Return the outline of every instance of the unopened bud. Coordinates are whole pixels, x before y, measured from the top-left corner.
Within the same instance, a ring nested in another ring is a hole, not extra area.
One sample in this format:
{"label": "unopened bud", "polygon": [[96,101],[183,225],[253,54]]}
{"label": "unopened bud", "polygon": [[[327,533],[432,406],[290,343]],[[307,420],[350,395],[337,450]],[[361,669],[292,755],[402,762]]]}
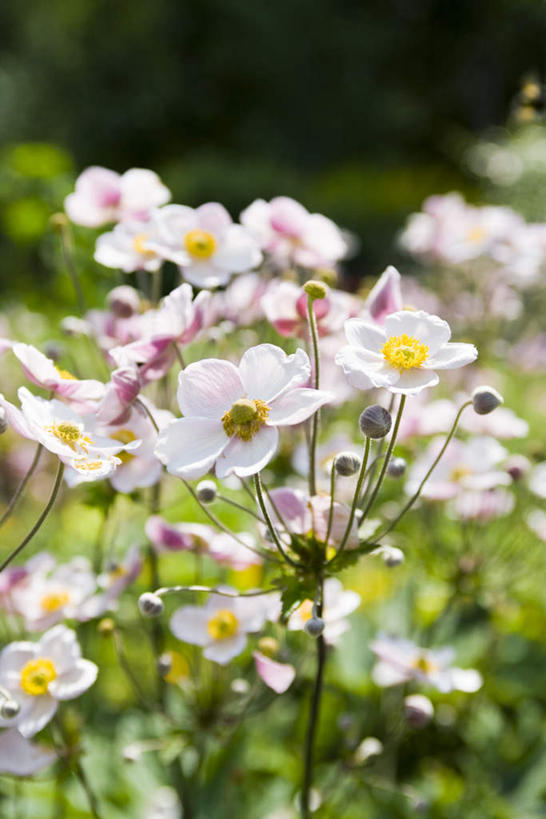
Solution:
{"label": "unopened bud", "polygon": [[105,617],[100,620],[97,627],[98,631],[100,635],[106,637],[110,636],[113,632],[115,628],[115,624],[113,619],[109,617]]}
{"label": "unopened bud", "polygon": [[61,212],[53,214],[50,218],[50,223],[52,230],[61,232],[60,231],[67,227],[69,221],[67,215]]}
{"label": "unopened bud", "polygon": [[337,271],[333,268],[320,268],[315,271],[316,275],[320,278],[320,280],[330,287],[334,287],[337,285],[339,277]]}
{"label": "unopened bud", "polygon": [[502,396],[494,388],[487,386],[480,386],[473,391],[472,398],[473,409],[476,413],[481,415],[485,415],[490,413],[500,405],[504,403]]}
{"label": "unopened bud", "polygon": [[162,614],[164,607],[163,602],[159,596],[151,592],[146,592],[141,594],[138,601],[138,606],[142,615],[146,617],[156,617]]}
{"label": "unopened bud", "polygon": [[0,408],[0,434],[1,434],[5,433],[8,428],[8,422],[6,416],[5,410],[2,408]]}
{"label": "unopened bud", "polygon": [[327,286],[323,282],[316,280],[309,280],[304,284],[303,289],[306,294],[314,301],[319,299],[323,299],[326,297],[328,290]]}
{"label": "unopened bud", "polygon": [[393,457],[389,462],[387,469],[387,474],[391,477],[395,478],[399,478],[403,476],[406,470],[406,462],[404,458],[400,457]]}
{"label": "unopened bud", "polygon": [[50,341],[45,344],[44,348],[44,352],[46,356],[54,361],[58,361],[62,356],[64,352],[62,345],[55,341]]}
{"label": "unopened bud", "polygon": [[426,697],[418,694],[407,696],[404,700],[404,714],[406,719],[412,727],[421,728],[425,726],[432,718],[434,714],[434,709],[430,700]]}
{"label": "unopened bud", "polygon": [[384,747],[382,742],[377,737],[366,737],[355,750],[353,759],[356,764],[364,764],[371,758],[382,754]]}
{"label": "unopened bud", "polygon": [[249,682],[243,678],[235,678],[232,682],[230,687],[233,692],[240,695],[244,695],[248,693],[250,686]]}
{"label": "unopened bud", "polygon": [[259,651],[264,655],[270,658],[274,658],[277,654],[279,650],[279,643],[275,638],[271,637],[262,637],[258,642],[257,646]]}
{"label": "unopened bud", "polygon": [[128,318],[138,312],[140,307],[140,298],[136,290],[132,287],[128,285],[120,285],[109,292],[107,299],[108,306],[114,315],[119,318]]}
{"label": "unopened bud", "polygon": [[215,483],[211,480],[203,480],[196,486],[196,495],[201,503],[208,504],[215,501],[217,494],[217,488]]}
{"label": "unopened bud", "polygon": [[334,465],[337,473],[341,476],[347,477],[356,474],[360,469],[362,464],[362,460],[359,455],[351,452],[341,452],[335,458]]}
{"label": "unopened bud", "polygon": [[172,656],[170,652],[165,652],[158,658],[157,664],[158,672],[161,677],[165,677],[171,671],[172,665]]}
{"label": "unopened bud", "polygon": [[516,454],[508,458],[505,464],[505,469],[513,480],[516,481],[520,480],[524,475],[528,473],[531,468],[531,463],[528,458],[523,455]]}
{"label": "unopened bud", "polygon": [[0,708],[0,716],[4,719],[13,719],[18,715],[20,710],[20,706],[18,702],[13,699],[5,699]]}
{"label": "unopened bud", "polygon": [[318,638],[323,632],[325,627],[325,623],[323,619],[319,617],[312,617],[305,622],[304,628],[305,632],[310,636],[314,638]]}
{"label": "unopened bud", "polygon": [[359,421],[360,429],[364,435],[373,439],[379,439],[385,437],[391,429],[392,422],[392,418],[389,412],[383,407],[379,405],[371,405],[361,413]]}
{"label": "unopened bud", "polygon": [[396,567],[402,564],[405,560],[405,556],[402,550],[397,547],[386,545],[381,547],[380,548],[380,555],[386,565],[390,568]]}

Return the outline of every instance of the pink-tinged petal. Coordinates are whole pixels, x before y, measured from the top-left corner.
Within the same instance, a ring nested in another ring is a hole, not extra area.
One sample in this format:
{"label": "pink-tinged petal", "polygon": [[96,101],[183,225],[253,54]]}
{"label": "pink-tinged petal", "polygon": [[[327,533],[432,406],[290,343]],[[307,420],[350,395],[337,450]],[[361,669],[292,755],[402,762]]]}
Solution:
{"label": "pink-tinged petal", "polygon": [[240,273],[251,270],[259,265],[262,260],[262,255],[255,240],[247,230],[240,225],[232,225],[227,231],[223,241],[214,256],[214,264],[230,273]]}
{"label": "pink-tinged petal", "polygon": [[84,693],[95,682],[98,672],[98,668],[96,664],[88,660],[81,659],[76,662],[75,666],[60,675],[48,685],[48,692],[56,699],[61,701],[74,699]]}
{"label": "pink-tinged petal", "polygon": [[166,550],[170,551],[187,550],[192,548],[192,542],[191,538],[182,533],[176,526],[170,524],[159,515],[155,515],[148,518],[145,525],[145,531],[146,535],[157,550]]}
{"label": "pink-tinged petal", "polygon": [[0,773],[21,776],[31,776],[56,761],[57,755],[52,749],[32,743],[21,735],[17,729],[14,728],[0,733]]}
{"label": "pink-tinged petal", "polygon": [[385,332],[376,326],[359,318],[349,318],[344,324],[345,335],[349,344],[350,345],[381,357],[381,350],[386,340]]}
{"label": "pink-tinged petal", "polygon": [[229,410],[235,402],[243,397],[244,391],[242,380],[236,367],[230,362],[218,359],[206,359],[190,365],[180,373],[178,390],[177,395],[180,408],[184,416],[214,419],[219,422],[225,412]]}
{"label": "pink-tinged petal", "polygon": [[[439,376],[433,371],[420,368],[413,368],[415,369],[403,370],[400,374],[399,379],[394,383],[389,383],[385,378],[385,384],[391,392],[411,395],[419,393],[426,388],[436,386],[439,382]],[[382,387],[382,384],[377,385]]]}
{"label": "pink-tinged petal", "polygon": [[386,337],[406,335],[416,338],[422,343],[429,347],[429,355],[433,356],[441,347],[449,341],[451,334],[449,324],[437,316],[429,314],[423,311],[408,311],[395,312],[385,319],[384,328]]}
{"label": "pink-tinged petal", "polygon": [[241,359],[239,370],[245,390],[245,395],[250,399],[260,399],[268,403],[289,389],[304,385],[308,382],[311,374],[311,366],[307,354],[300,347],[293,355],[288,355],[280,348],[271,344],[262,344],[251,348],[245,352]]}
{"label": "pink-tinged petal", "polygon": [[264,426],[255,435],[250,441],[244,441],[236,436],[232,438],[223,452],[218,458],[216,464],[216,474],[218,478],[223,478],[233,472],[239,477],[246,477],[255,474],[265,467],[274,455],[278,445],[279,434],[277,428]]}
{"label": "pink-tinged petal", "polygon": [[[310,513],[308,504],[309,500],[308,496],[302,491],[297,489],[284,488],[272,489],[270,495],[273,502],[279,514],[283,519],[288,527],[294,531],[301,534],[306,533],[311,523]],[[276,520],[276,513],[272,507],[270,511],[274,521]]]}
{"label": "pink-tinged petal", "polygon": [[383,273],[370,292],[366,301],[366,306],[373,320],[382,325],[387,315],[402,310],[403,304],[400,284],[401,278],[400,274],[394,266],[389,266]]}
{"label": "pink-tinged petal", "polygon": [[247,637],[245,633],[238,633],[232,637],[227,639],[215,641],[211,643],[204,649],[203,654],[204,657],[221,665],[224,665],[237,656],[245,649],[247,642]]}
{"label": "pink-tinged petal", "polygon": [[271,227],[276,231],[292,238],[298,238],[304,231],[308,222],[310,215],[308,211],[297,201],[289,197],[280,196],[272,199],[269,206],[269,218]]}
{"label": "pink-tinged petal", "polygon": [[453,369],[464,366],[475,361],[479,353],[474,345],[465,343],[448,343],[434,354],[428,358],[426,362],[422,365],[424,368],[439,369]]}
{"label": "pink-tinged petal", "polygon": [[1,393],[0,395],[0,406],[4,409],[6,418],[9,425],[14,429],[16,433],[26,438],[33,440],[37,440],[33,431],[27,422],[22,412],[16,407],[5,399]]}
{"label": "pink-tinged petal", "polygon": [[281,426],[298,424],[310,417],[315,411],[325,404],[334,400],[334,393],[308,388],[297,388],[284,393],[278,398],[273,400],[270,407],[270,411],[266,422],[268,426]]}
{"label": "pink-tinged petal", "polygon": [[345,376],[350,385],[358,389],[363,390],[372,389],[374,384],[370,377],[372,372],[376,371],[382,367],[383,362],[379,357],[370,361],[370,353],[361,348],[357,348],[350,346],[345,346],[335,354],[335,363],[342,367]]}
{"label": "pink-tinged petal", "polygon": [[292,665],[279,663],[264,655],[256,650],[253,654],[258,674],[266,685],[279,694],[284,693],[290,686],[294,680],[296,675],[295,669]]}
{"label": "pink-tinged petal", "polygon": [[39,696],[34,697],[30,708],[18,721],[17,728],[23,736],[28,738],[33,736],[45,727],[55,714],[58,704],[56,700],[48,694],[44,694]]}
{"label": "pink-tinged petal", "polygon": [[203,646],[207,645],[211,639],[208,629],[208,624],[209,614],[204,608],[196,606],[185,606],[176,610],[173,614],[170,621],[170,627],[172,632],[177,639],[194,645]]}
{"label": "pink-tinged petal", "polygon": [[215,202],[211,202],[200,206],[195,211],[195,215],[200,229],[211,232],[214,234],[221,233],[232,225],[232,220],[230,215],[224,206]]}
{"label": "pink-tinged petal", "polygon": [[392,665],[387,662],[378,661],[372,671],[372,678],[376,685],[383,687],[388,687],[406,682],[410,679],[411,675],[403,668]]}
{"label": "pink-tinged petal", "polygon": [[20,343],[15,343],[12,348],[13,353],[20,361],[25,376],[31,381],[39,386],[45,386],[54,388],[60,380],[61,376],[55,367],[53,361],[31,345]]}
{"label": "pink-tinged petal", "polygon": [[192,418],[175,419],[169,423],[160,432],[154,452],[155,456],[165,465],[170,473],[182,478],[193,479],[206,474],[229,443],[229,439],[226,434],[220,421],[207,418]]}

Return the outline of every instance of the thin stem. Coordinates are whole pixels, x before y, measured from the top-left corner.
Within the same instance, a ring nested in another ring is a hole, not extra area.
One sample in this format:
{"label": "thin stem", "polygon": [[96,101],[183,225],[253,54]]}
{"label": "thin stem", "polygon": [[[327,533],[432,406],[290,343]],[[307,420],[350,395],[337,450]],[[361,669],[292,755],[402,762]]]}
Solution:
{"label": "thin stem", "polygon": [[160,431],[159,427],[151,411],[147,406],[141,399],[137,397],[134,402],[148,417],[152,424],[156,432],[159,433]]}
{"label": "thin stem", "polygon": [[124,650],[121,635],[115,627],[112,633],[115,651],[120,667],[124,672],[140,703],[143,706],[148,710],[153,711],[153,707],[148,701],[140,686],[140,684],[129,663]]}
{"label": "thin stem", "polygon": [[75,773],[81,784],[86,794],[93,819],[101,819],[98,807],[98,801],[93,791],[90,786],[89,781],[79,760],[77,760],[75,768]]}
{"label": "thin stem", "polygon": [[10,501],[6,510],[0,519],[0,525],[1,527],[10,516],[14,509],[27,484],[34,472],[40,459],[43,448],[43,444],[38,444],[31,464],[27,472],[20,483]]}
{"label": "thin stem", "polygon": [[40,516],[30,531],[21,542],[0,565],[0,573],[13,561],[34,536],[38,531],[44,522],[52,508],[60,488],[64,472],[64,464],[60,460],[55,481],[50,497],[45,507]]}
{"label": "thin stem", "polygon": [[266,506],[263,494],[261,481],[259,473],[254,474],[254,481],[257,499],[263,516],[266,522],[269,531],[277,548],[284,560],[294,567],[298,567],[301,565],[292,559],[286,552],[282,544],[277,531],[273,524]]}
{"label": "thin stem", "polygon": [[[313,774],[314,746],[320,711],[320,704],[323,686],[324,669],[326,657],[326,645],[322,634],[317,639],[317,667],[311,700],[304,755],[304,773],[301,800],[301,813],[302,819],[310,819],[311,814],[310,805],[310,796]],[[316,606],[316,615],[321,618],[323,606],[323,582],[322,577],[319,582],[318,599]]]}
{"label": "thin stem", "polygon": [[[307,310],[308,320],[311,332],[314,361],[314,388],[319,390],[320,376],[320,361],[318,336],[315,313],[313,307],[314,299],[308,294],[307,303]],[[312,496],[316,494],[316,450],[318,433],[319,409],[313,415],[311,421],[309,452],[309,494]]]}
{"label": "thin stem", "polygon": [[[376,456],[370,465],[368,472],[370,478],[366,485],[361,502],[363,507],[372,485],[376,470],[379,462],[384,456],[383,450],[387,439],[383,438],[380,442]],[[389,414],[392,414],[396,395],[392,393],[387,409]]]}
{"label": "thin stem", "polygon": [[74,288],[80,314],[83,315],[86,310],[85,300],[79,279],[78,273],[74,263],[73,252],[73,246],[71,233],[68,221],[61,226],[60,232],[62,253],[66,268]]}
{"label": "thin stem", "polygon": [[375,536],[374,540],[378,540],[393,529],[406,512],[410,509],[418,498],[424,486],[439,462],[452,439],[455,433],[461,416],[464,409],[472,404],[472,401],[467,401],[460,408],[455,418],[450,431],[447,436],[445,441],[436,458],[422,480],[413,496],[408,500],[399,513],[381,533]]}
{"label": "thin stem", "polygon": [[394,427],[377,482],[373,490],[363,511],[363,519],[365,519],[377,496],[385,477],[390,460],[395,444],[407,396],[402,394]]}
{"label": "thin stem", "polygon": [[162,290],[162,268],[160,267],[156,272],[150,273],[151,277],[151,286],[150,290],[151,294],[151,300],[153,305],[156,306],[158,305],[161,298]]}
{"label": "thin stem", "polygon": [[232,598],[261,596],[275,592],[278,589],[263,589],[247,592],[230,591],[226,589],[220,589],[196,584],[188,586],[180,585],[158,588],[152,593],[160,597],[173,593],[187,592],[190,593],[202,592]]}
{"label": "thin stem", "polygon": [[184,357],[176,341],[172,341],[172,345],[180,366],[182,370],[184,370],[186,366]]}
{"label": "thin stem", "polygon": [[217,499],[230,505],[248,514],[254,518],[261,523],[264,523],[264,520],[256,513],[254,511],[232,499],[220,494],[217,494]]}
{"label": "thin stem", "polygon": [[327,549],[333,523],[334,505],[336,475],[335,458],[333,459],[331,468],[330,485],[330,503],[325,542],[325,545]]}
{"label": "thin stem", "polygon": [[363,458],[355,491],[352,504],[348,522],[341,542],[336,553],[327,564],[329,566],[336,560],[343,551],[350,535],[354,520],[362,486],[366,474],[366,470],[369,457],[371,439],[366,436]]}

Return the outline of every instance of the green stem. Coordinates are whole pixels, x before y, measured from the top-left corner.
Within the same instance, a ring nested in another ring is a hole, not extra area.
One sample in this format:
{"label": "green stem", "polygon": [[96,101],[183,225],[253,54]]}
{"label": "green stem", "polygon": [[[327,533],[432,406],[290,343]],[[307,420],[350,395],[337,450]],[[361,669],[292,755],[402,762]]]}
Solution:
{"label": "green stem", "polygon": [[299,568],[300,564],[292,559],[286,552],[279,537],[276,529],[273,524],[266,506],[263,494],[261,481],[259,473],[254,474],[254,483],[259,506],[266,523],[269,531],[277,548],[284,560],[294,567]]}
{"label": "green stem", "polygon": [[159,434],[160,430],[158,425],[151,411],[141,399],[137,397],[134,402],[148,417],[152,424],[156,432]]}
{"label": "green stem", "polygon": [[[370,465],[366,478],[369,474],[369,479],[366,485],[361,502],[362,506],[364,505],[372,485],[379,462],[384,456],[383,450],[387,439],[383,438],[380,443],[377,454]],[[391,396],[389,404],[387,409],[388,409],[389,414],[392,414],[395,398],[394,392]]]}
{"label": "green stem", "polygon": [[34,472],[40,459],[43,448],[43,444],[38,444],[31,464],[27,472],[20,483],[10,501],[6,510],[0,519],[0,526],[2,526],[12,513],[27,484]]}
{"label": "green stem", "polygon": [[45,507],[40,516],[30,531],[21,542],[0,565],[0,573],[13,561],[34,536],[38,531],[44,522],[52,508],[60,488],[64,472],[64,465],[60,460],[55,481],[50,497]]}
{"label": "green stem", "polygon": [[[314,746],[320,711],[320,704],[323,686],[324,669],[326,657],[326,645],[322,634],[317,639],[317,666],[310,706],[309,719],[306,737],[304,755],[304,772],[301,799],[301,819],[310,819],[311,814],[310,803],[310,798],[313,776]],[[316,613],[318,617],[322,617],[323,601],[323,582],[322,577],[319,582],[319,601],[316,607]]]}
{"label": "green stem", "polygon": [[74,262],[72,237],[69,224],[67,222],[61,226],[60,234],[61,236],[61,246],[63,259],[70,278],[72,282],[76,296],[79,311],[82,316],[86,312],[86,307],[85,300],[79,279],[78,273]]}
{"label": "green stem", "polygon": [[354,520],[362,486],[366,473],[367,464],[369,458],[371,439],[366,436],[363,458],[356,486],[348,522],[341,542],[336,553],[327,564],[329,566],[336,560],[343,551],[349,538]]}
{"label": "green stem", "polygon": [[403,411],[407,397],[404,393],[401,398],[395,423],[391,438],[389,443],[377,482],[373,490],[363,511],[363,519],[365,519],[372,506],[384,480],[397,437]]}
{"label": "green stem", "polygon": [[[307,303],[307,311],[309,326],[310,326],[314,361],[314,388],[319,390],[320,376],[320,361],[318,337],[316,318],[313,306],[314,299],[308,294]],[[313,415],[311,421],[309,452],[309,494],[312,496],[316,494],[316,450],[318,433],[319,409]]]}
{"label": "green stem", "polygon": [[325,542],[325,548],[327,549],[332,527],[333,521],[334,506],[335,486],[336,476],[335,457],[332,462],[330,481],[330,503]]}
{"label": "green stem", "polygon": [[220,494],[217,494],[217,499],[230,505],[238,509],[255,518],[258,522],[264,523],[263,519],[256,513],[254,511],[232,499]]}

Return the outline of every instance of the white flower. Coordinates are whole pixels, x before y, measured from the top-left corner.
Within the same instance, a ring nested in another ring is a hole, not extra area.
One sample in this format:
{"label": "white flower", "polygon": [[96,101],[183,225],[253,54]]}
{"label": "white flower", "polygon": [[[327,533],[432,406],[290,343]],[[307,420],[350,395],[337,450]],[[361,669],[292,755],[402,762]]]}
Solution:
{"label": "white flower", "polygon": [[244,227],[234,224],[229,214],[223,206],[217,203],[207,203],[196,209],[179,205],[170,205],[156,211],[153,216],[154,228],[154,237],[146,242],[146,247],[154,251],[163,258],[172,261],[180,266],[185,279],[200,288],[212,288],[227,284],[232,274],[246,272],[260,264],[262,256],[256,241]]}
{"label": "white flower", "polygon": [[112,231],[105,233],[98,237],[95,248],[94,257],[96,261],[105,266],[129,273],[139,270],[154,272],[158,270],[163,261],[159,255],[148,247],[148,242],[153,239],[153,227],[150,221],[132,221],[119,223]]}
{"label": "white flower", "polygon": [[473,345],[464,343],[449,343],[451,332],[448,324],[438,317],[421,311],[401,311],[387,316],[382,328],[358,318],[349,319],[345,324],[345,333],[349,345],[342,348],[336,356],[336,362],[343,367],[344,372],[350,383],[358,389],[368,389],[372,387],[384,387],[393,393],[414,394],[427,387],[436,385],[439,380],[436,369],[453,369],[467,365],[477,358],[477,350]]}
{"label": "white flower", "polygon": [[534,494],[542,498],[546,498],[546,460],[533,467],[529,480],[529,487]]}
{"label": "white flower", "polygon": [[[247,642],[247,633],[259,631],[264,625],[269,611],[268,603],[260,597],[227,597],[211,594],[204,607],[185,606],[175,611],[171,619],[170,626],[173,633],[181,641],[204,647],[203,656],[222,665],[226,664],[245,649]],[[227,587],[222,587],[226,591],[235,591]]]}
{"label": "white flower", "polygon": [[31,742],[23,736],[16,728],[3,731],[0,735],[0,773],[21,776],[31,776],[56,761],[57,755],[52,749]]}
{"label": "white flower", "polygon": [[75,632],[62,625],[58,625],[45,633],[37,643],[27,642],[13,642],[6,646],[0,654],[0,683],[21,707],[17,716],[8,720],[0,717],[0,726],[16,727],[24,737],[31,737],[43,728],[55,714],[59,701],[70,700],[79,696],[94,683],[99,669],[94,663],[81,658],[81,651]]}
{"label": "white flower", "polygon": [[[346,617],[360,606],[360,596],[354,591],[344,589],[341,582],[338,578],[328,578],[324,583],[324,589],[323,610],[321,616],[325,623],[324,638],[329,644],[335,644],[339,638],[349,627]],[[303,630],[306,622],[312,617],[313,600],[308,599],[303,601],[290,616],[288,623],[288,630]]]}
{"label": "white flower", "polygon": [[256,474],[271,460],[277,448],[279,435],[277,427],[298,424],[310,417],[317,409],[331,399],[330,393],[303,387],[309,380],[311,369],[308,355],[299,348],[295,354],[287,356],[282,349],[270,344],[263,344],[245,351],[238,367],[228,361],[208,359],[191,364],[179,375],[178,402],[184,417],[170,422],[160,433],[155,453],[172,474],[188,479],[202,477],[216,462],[216,474],[220,479],[233,472],[240,477]]}

